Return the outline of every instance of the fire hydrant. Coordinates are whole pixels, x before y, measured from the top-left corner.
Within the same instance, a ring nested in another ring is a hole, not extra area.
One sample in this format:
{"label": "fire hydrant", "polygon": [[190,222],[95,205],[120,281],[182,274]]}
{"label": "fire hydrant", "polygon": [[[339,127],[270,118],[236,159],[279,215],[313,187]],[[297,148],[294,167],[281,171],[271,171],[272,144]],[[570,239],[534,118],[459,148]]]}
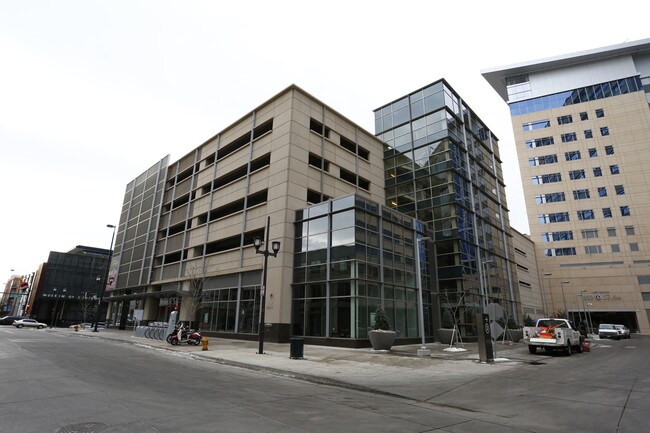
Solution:
{"label": "fire hydrant", "polygon": [[79,327],[78,325],[74,325],[74,330],[75,332],[79,331]]}
{"label": "fire hydrant", "polygon": [[203,351],[207,351],[208,349],[208,341],[209,341],[207,337],[202,337],[201,341],[202,343],[202,349]]}

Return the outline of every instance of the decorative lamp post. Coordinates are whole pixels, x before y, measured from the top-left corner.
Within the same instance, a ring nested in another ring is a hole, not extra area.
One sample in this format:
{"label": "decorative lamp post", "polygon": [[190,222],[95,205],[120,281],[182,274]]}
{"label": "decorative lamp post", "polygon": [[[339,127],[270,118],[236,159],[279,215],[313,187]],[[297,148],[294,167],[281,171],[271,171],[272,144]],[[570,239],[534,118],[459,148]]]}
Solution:
{"label": "decorative lamp post", "polygon": [[419,314],[420,320],[419,320],[421,340],[421,348],[417,352],[418,356],[431,356],[431,351],[426,348],[425,335],[423,300],[423,294],[421,264],[421,246],[420,242],[430,240],[430,237],[423,237],[421,238],[417,238],[416,251],[416,273],[418,293]]}
{"label": "decorative lamp post", "polygon": [[[262,286],[260,292],[261,304],[260,319],[258,329],[258,337],[259,341],[258,354],[263,354],[264,337],[265,327],[266,292],[268,259],[269,255],[276,257],[280,249],[280,241],[273,241],[271,245],[271,251],[268,250],[269,240],[269,233],[270,217],[267,217],[265,232],[265,241],[263,242],[258,236],[253,239],[255,249],[257,254],[264,254]],[[259,250],[264,244],[264,250]]]}
{"label": "decorative lamp post", "polygon": [[107,224],[106,227],[113,229],[111,241],[108,258],[106,266],[106,270],[104,274],[104,279],[101,285],[100,284],[97,306],[94,323],[93,332],[98,332],[98,323],[101,307],[102,302],[106,284],[108,280],[108,276],[110,268],[112,256],[113,244],[115,236],[116,225]]}

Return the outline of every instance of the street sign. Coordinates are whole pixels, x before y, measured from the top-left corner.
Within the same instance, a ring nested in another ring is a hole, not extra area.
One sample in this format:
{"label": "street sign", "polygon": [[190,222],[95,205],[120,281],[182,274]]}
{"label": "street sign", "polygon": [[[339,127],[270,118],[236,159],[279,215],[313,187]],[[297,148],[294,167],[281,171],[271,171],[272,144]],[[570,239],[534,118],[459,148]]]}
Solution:
{"label": "street sign", "polygon": [[486,312],[489,316],[491,321],[495,321],[503,317],[503,313],[504,311],[502,306],[496,303],[489,303],[486,308]]}

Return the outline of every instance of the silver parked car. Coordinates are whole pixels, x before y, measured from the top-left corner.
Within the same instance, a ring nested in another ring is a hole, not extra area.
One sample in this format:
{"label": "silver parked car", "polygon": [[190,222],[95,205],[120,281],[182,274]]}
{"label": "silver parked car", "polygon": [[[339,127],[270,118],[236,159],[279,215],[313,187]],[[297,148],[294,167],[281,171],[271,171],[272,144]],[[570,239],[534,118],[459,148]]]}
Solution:
{"label": "silver parked car", "polygon": [[630,329],[628,328],[624,325],[614,324],[614,327],[618,332],[621,337],[622,338],[629,339],[630,337]]}
{"label": "silver parked car", "polygon": [[25,318],[26,319],[21,319],[13,321],[13,325],[17,328],[28,327],[34,327],[38,329],[41,329],[47,327],[47,324],[39,322],[33,319]]}
{"label": "silver parked car", "polygon": [[614,326],[613,324],[600,324],[598,330],[599,338],[611,338],[619,340],[621,336],[618,331]]}

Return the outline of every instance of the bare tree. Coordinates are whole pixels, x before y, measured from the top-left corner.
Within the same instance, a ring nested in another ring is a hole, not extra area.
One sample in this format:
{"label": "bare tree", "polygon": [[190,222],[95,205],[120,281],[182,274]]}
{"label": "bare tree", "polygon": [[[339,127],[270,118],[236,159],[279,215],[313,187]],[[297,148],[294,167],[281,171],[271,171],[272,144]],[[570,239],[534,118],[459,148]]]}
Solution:
{"label": "bare tree", "polygon": [[92,309],[95,304],[95,299],[88,296],[87,290],[80,299],[79,303],[82,315],[82,328],[85,329],[85,325],[87,321],[88,314]]}
{"label": "bare tree", "polygon": [[458,325],[459,320],[458,313],[460,307],[464,300],[465,292],[456,292],[456,303],[454,306],[450,299],[448,292],[442,292],[442,297],[444,310],[443,313],[443,321],[450,321],[449,325],[451,325],[453,329],[449,348],[460,343],[461,347],[463,344]]}
{"label": "bare tree", "polygon": [[204,285],[206,280],[205,273],[199,265],[186,268],[186,283],[189,291],[188,296],[184,296],[181,301],[185,304],[182,307],[188,314],[191,320],[190,327],[194,324],[198,325],[200,321],[198,314],[200,311],[203,303],[204,289]]}

